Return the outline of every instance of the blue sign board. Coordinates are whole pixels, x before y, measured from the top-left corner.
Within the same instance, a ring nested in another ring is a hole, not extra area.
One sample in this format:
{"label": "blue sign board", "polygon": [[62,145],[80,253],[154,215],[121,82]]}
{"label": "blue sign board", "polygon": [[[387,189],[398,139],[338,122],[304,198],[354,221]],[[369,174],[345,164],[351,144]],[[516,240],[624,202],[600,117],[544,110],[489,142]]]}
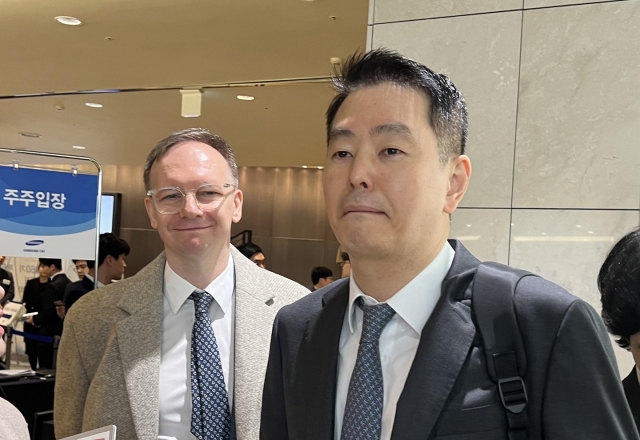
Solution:
{"label": "blue sign board", "polygon": [[10,166],[0,165],[0,255],[52,258],[95,259],[96,219],[98,192],[98,175],[78,174],[62,171],[35,169],[22,167],[15,169]]}

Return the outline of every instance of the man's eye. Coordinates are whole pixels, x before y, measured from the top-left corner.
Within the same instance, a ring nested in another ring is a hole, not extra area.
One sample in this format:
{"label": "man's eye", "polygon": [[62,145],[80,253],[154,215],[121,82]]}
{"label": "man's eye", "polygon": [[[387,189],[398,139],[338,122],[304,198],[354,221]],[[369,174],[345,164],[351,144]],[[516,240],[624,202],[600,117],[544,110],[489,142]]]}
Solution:
{"label": "man's eye", "polygon": [[350,153],[346,151],[336,151],[338,152],[334,153],[334,157],[341,158],[346,158],[350,156]]}
{"label": "man's eye", "polygon": [[392,148],[387,148],[383,150],[383,154],[390,156],[401,154],[402,152],[400,149],[391,147]]}

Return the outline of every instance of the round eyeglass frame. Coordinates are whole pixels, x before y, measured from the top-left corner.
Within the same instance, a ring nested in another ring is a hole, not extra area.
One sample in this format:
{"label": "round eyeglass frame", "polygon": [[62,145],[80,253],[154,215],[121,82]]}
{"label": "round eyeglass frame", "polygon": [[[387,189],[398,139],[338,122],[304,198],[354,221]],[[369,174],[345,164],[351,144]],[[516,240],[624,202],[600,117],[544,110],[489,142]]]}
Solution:
{"label": "round eyeglass frame", "polygon": [[[185,190],[176,186],[163,187],[156,189],[147,191],[146,195],[152,199],[154,207],[160,214],[171,215],[179,213],[184,207],[186,203],[187,197],[190,193],[193,196],[196,204],[201,211],[206,212],[214,211],[220,208],[227,196],[235,191],[239,187],[235,184],[227,183],[222,185],[222,188],[226,188],[233,187],[234,190],[224,193],[220,203],[217,207],[208,209],[206,205],[202,206],[198,201],[196,195],[197,191],[206,186],[215,186],[212,184],[204,184],[192,190]],[[176,190],[183,195],[182,204],[178,210],[174,212],[164,211],[160,209],[154,196],[157,192],[169,189]]]}

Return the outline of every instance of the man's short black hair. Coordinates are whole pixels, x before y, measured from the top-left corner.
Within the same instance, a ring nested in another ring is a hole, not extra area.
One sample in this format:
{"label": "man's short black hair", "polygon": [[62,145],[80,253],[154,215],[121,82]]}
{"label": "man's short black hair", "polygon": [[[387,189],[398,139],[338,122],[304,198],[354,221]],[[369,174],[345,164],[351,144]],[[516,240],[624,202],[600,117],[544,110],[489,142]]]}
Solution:
{"label": "man's short black hair", "polygon": [[468,117],[466,103],[461,93],[447,76],[436,73],[427,67],[392,50],[380,48],[364,54],[357,53],[349,57],[341,68],[339,67],[333,79],[333,86],[337,93],[326,112],[327,142],[329,139],[335,117],[342,104],[349,95],[359,89],[389,83],[419,91],[425,94],[429,103],[427,111],[429,122],[437,137],[440,161],[444,166],[451,157],[464,154],[468,133]]}
{"label": "man's short black hair", "polygon": [[72,259],[72,261],[75,265],[79,261],[86,261],[87,265],[88,268],[93,269],[95,266],[95,261],[93,260],[86,260],[76,259]]}
{"label": "man's short black hair", "polygon": [[604,262],[599,273],[597,283],[601,293],[602,317],[610,333],[618,337],[616,342],[623,348],[628,348],[630,344],[629,338],[640,331],[640,229],[636,229],[619,240],[613,247]]}
{"label": "man's short black hair", "polygon": [[117,237],[117,236],[112,233],[105,233],[100,235],[99,242],[99,251],[98,266],[103,264],[107,256],[111,256],[117,260],[122,255],[128,256],[130,252],[130,247],[126,241]]}
{"label": "man's short black hair", "polygon": [[253,255],[260,253],[263,253],[262,249],[256,244],[251,242],[247,242],[242,244],[237,247],[237,250],[241,252],[244,256],[250,259]]}
{"label": "man's short black hair", "polygon": [[317,266],[312,269],[311,277],[313,285],[314,285],[318,284],[319,280],[323,278],[333,277],[333,272],[329,268],[321,266]]}
{"label": "man's short black hair", "polygon": [[39,258],[39,263],[42,265],[49,267],[52,265],[56,267],[58,270],[62,270],[62,260],[60,259],[43,258]]}

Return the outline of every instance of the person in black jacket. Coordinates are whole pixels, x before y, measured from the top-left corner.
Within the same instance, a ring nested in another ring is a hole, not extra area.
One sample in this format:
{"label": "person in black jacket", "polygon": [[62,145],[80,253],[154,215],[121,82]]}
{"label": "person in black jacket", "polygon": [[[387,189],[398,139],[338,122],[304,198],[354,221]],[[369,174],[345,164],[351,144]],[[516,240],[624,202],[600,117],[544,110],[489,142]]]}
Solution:
{"label": "person in black jacket", "polygon": [[[27,323],[35,325],[38,329],[38,334],[42,336],[52,337],[61,335],[63,323],[62,319],[56,311],[56,302],[62,302],[66,286],[71,282],[62,270],[62,261],[59,259],[40,258],[40,263],[48,268],[51,274],[51,280],[43,291],[38,304],[37,315],[30,317]],[[38,360],[40,368],[49,369],[53,369],[53,344],[46,342],[39,342],[38,349]]]}
{"label": "person in black jacket", "polygon": [[626,235],[614,245],[602,266],[598,276],[598,286],[601,293],[602,311],[602,317],[610,333],[618,337],[617,342],[619,346],[630,351],[634,357],[635,365],[631,372],[622,382],[626,397],[634,417],[636,425],[640,432],[640,281],[640,229],[636,229]]}
{"label": "person in black jacket", "polygon": [[[48,267],[41,262],[38,267],[39,277],[28,280],[26,283],[23,294],[23,303],[26,309],[26,313],[38,312],[40,299],[47,285],[50,281],[49,277],[50,271]],[[28,356],[30,365],[33,370],[37,369],[38,359],[38,342],[28,338],[24,338],[26,350]],[[38,328],[31,324],[24,322],[24,333],[38,334]]]}

